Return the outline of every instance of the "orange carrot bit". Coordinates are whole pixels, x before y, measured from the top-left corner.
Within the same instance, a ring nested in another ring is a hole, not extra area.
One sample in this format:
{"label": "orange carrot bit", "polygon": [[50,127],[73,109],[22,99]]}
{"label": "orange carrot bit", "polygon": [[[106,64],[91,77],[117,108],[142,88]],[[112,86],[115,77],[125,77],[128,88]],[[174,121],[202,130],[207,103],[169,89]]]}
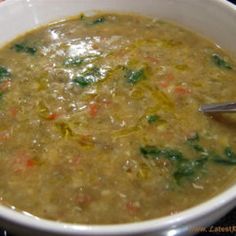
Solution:
{"label": "orange carrot bit", "polygon": [[162,88],[166,88],[170,85],[171,81],[173,81],[175,78],[173,74],[172,73],[168,73],[164,80],[159,83],[159,86]]}
{"label": "orange carrot bit", "polygon": [[89,205],[92,201],[93,200],[91,196],[91,195],[84,193],[80,193],[76,196],[75,201],[75,203],[82,207],[85,206]]}
{"label": "orange carrot bit", "polygon": [[92,103],[90,104],[89,105],[89,115],[94,118],[97,116],[98,110],[99,108],[97,104],[96,103]]}
{"label": "orange carrot bit", "polygon": [[159,87],[162,88],[167,88],[169,85],[169,81],[163,80],[165,81],[161,81],[159,84]]}
{"label": "orange carrot bit", "polygon": [[16,118],[18,111],[19,110],[15,107],[12,107],[9,109],[9,113],[12,118]]}
{"label": "orange carrot bit", "polygon": [[190,89],[186,87],[180,86],[176,86],[174,90],[175,93],[179,95],[187,95],[191,93],[191,89]]}
{"label": "orange carrot bit", "polygon": [[35,166],[36,164],[35,160],[32,159],[31,155],[27,152],[20,150],[14,155],[16,155],[13,163],[12,164],[14,172],[19,173],[26,171],[29,168],[31,168]]}
{"label": "orange carrot bit", "polygon": [[1,92],[5,92],[7,90],[9,90],[7,89],[11,87],[11,81],[10,80],[6,80],[2,82],[0,86],[0,90]]}
{"label": "orange carrot bit", "polygon": [[168,73],[166,77],[167,82],[168,81],[172,81],[176,79],[175,78],[173,74],[174,73]]}
{"label": "orange carrot bit", "polygon": [[0,142],[2,142],[7,141],[10,137],[10,135],[8,131],[4,131],[0,132]]}
{"label": "orange carrot bit", "polygon": [[126,203],[126,208],[128,211],[128,212],[132,213],[136,213],[140,208],[140,206],[138,202],[136,203],[137,202],[132,202],[130,201]]}
{"label": "orange carrot bit", "polygon": [[53,120],[57,119],[60,115],[56,113],[53,113],[49,114],[50,115],[46,118],[49,120]]}
{"label": "orange carrot bit", "polygon": [[26,166],[29,167],[33,167],[35,165],[35,161],[32,159],[30,159],[26,161]]}

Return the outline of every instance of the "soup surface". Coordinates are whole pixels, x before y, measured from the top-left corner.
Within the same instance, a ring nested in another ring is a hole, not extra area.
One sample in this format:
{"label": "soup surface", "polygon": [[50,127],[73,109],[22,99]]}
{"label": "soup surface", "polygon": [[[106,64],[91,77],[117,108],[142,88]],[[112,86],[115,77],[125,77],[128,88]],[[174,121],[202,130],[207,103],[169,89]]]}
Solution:
{"label": "soup surface", "polygon": [[134,15],[122,15],[107,13],[91,16],[81,15],[77,17],[42,27],[18,38],[0,50],[0,201],[5,205],[44,218],[66,222],[90,224],[110,224],[140,221],[176,213],[209,199],[234,183],[236,179],[236,118],[234,114],[207,116],[197,111],[201,104],[236,100],[236,63],[217,46],[191,32],[170,23]]}

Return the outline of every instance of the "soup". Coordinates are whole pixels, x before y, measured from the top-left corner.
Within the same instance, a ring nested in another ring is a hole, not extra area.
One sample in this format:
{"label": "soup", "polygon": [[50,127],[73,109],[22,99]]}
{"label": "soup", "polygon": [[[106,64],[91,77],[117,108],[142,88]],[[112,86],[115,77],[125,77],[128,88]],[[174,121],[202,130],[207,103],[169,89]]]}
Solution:
{"label": "soup", "polygon": [[91,16],[83,15],[48,25],[28,33],[14,40],[0,50],[0,196],[1,203],[14,209],[47,219],[66,222],[88,224],[112,224],[133,222],[151,219],[176,213],[200,203],[214,196],[233,184],[236,178],[236,118],[234,114],[214,115],[207,116],[197,110],[201,104],[235,100],[236,62],[216,45],[187,30],[173,24],[140,16],[107,13]]}

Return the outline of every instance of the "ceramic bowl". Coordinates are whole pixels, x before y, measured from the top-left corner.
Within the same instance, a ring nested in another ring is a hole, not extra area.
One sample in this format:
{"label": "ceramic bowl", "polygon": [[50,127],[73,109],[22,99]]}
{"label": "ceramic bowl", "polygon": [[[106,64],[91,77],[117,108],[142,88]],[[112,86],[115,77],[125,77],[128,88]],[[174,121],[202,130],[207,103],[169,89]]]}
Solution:
{"label": "ceramic bowl", "polygon": [[[236,57],[236,29],[235,25],[236,21],[236,7],[224,0],[135,0],[46,0],[8,0],[0,4],[0,46],[22,33],[49,22],[70,16],[76,15],[82,12],[88,12],[92,13],[96,10],[122,12],[133,12],[166,20],[172,21],[202,35],[218,44],[232,55]],[[201,226],[206,226],[214,222],[225,214],[231,209],[236,206],[236,186],[232,186],[221,194],[199,205],[174,215],[156,219],[135,223],[115,225],[90,225],[68,224],[41,219],[30,215],[26,213],[20,213],[0,205],[0,223],[1,227],[6,227],[9,231],[19,235],[95,235],[159,235],[157,236],[166,235],[170,236],[179,235],[192,235],[194,227]]]}

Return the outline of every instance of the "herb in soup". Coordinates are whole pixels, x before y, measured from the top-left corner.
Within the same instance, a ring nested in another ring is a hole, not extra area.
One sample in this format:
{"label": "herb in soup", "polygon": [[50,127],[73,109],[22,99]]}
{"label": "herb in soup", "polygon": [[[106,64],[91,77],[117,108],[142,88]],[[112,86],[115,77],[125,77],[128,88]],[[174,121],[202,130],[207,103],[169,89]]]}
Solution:
{"label": "herb in soup", "polygon": [[150,115],[146,116],[146,118],[149,124],[156,123],[159,119],[160,121],[160,117],[158,115],[154,114],[152,115]]}
{"label": "herb in soup", "polygon": [[16,43],[12,48],[17,52],[31,54],[29,55],[34,55],[37,51],[37,49],[36,48],[27,46],[25,43]]}
{"label": "herb in soup", "polygon": [[212,54],[212,59],[216,66],[218,66],[220,68],[227,69],[231,70],[232,68],[232,66],[225,60],[219,55],[217,54]]}
{"label": "herb in soup", "polygon": [[0,81],[4,79],[5,78],[10,76],[10,71],[6,68],[2,66],[0,66]]}

